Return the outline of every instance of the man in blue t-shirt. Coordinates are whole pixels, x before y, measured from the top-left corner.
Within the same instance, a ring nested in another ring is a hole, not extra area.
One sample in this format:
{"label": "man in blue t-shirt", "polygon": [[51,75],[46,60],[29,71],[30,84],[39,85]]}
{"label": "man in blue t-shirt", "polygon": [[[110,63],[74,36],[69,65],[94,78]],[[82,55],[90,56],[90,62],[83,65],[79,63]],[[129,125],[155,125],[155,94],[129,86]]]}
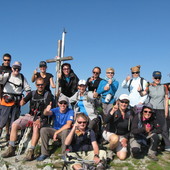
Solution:
{"label": "man in blue t-shirt", "polygon": [[41,146],[41,153],[40,157],[37,158],[37,161],[42,161],[48,157],[49,157],[50,154],[48,148],[48,143],[50,138],[52,138],[54,141],[61,140],[62,144],[62,153],[63,155],[66,149],[65,143],[64,143],[66,138],[68,134],[68,130],[71,128],[74,118],[74,112],[73,110],[68,108],[68,106],[69,102],[67,97],[63,96],[61,96],[58,101],[58,105],[59,107],[51,109],[51,105],[48,105],[46,109],[44,111],[44,115],[49,116],[53,116],[54,118],[54,123],[53,128],[49,127],[45,127],[41,129],[40,133],[42,145]]}

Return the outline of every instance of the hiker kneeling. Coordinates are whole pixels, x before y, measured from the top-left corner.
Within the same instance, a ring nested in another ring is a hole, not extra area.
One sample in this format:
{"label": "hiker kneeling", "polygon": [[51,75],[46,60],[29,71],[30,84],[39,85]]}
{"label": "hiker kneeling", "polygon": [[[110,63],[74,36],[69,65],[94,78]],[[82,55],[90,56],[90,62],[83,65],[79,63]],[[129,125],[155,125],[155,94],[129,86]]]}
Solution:
{"label": "hiker kneeling", "polygon": [[[128,109],[129,101],[129,96],[125,94],[121,94],[123,95],[120,95],[119,99],[113,107],[108,114],[105,119],[106,126],[106,130],[104,130],[103,134],[103,138],[110,143],[110,150],[112,150],[116,152],[118,157],[120,160],[124,160],[126,158],[127,154],[127,146],[130,133],[130,125],[132,117],[132,110]],[[113,157],[109,158],[112,159],[112,158]]]}

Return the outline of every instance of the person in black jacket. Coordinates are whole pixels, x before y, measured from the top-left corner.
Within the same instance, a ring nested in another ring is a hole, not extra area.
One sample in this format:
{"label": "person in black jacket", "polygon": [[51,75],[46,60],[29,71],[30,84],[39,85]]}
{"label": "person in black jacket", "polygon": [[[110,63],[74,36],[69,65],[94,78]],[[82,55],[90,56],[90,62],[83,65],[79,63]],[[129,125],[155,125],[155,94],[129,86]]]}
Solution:
{"label": "person in black jacket", "polygon": [[123,160],[126,158],[127,154],[127,145],[130,134],[130,129],[133,110],[128,109],[129,101],[129,97],[127,94],[123,94],[121,95],[120,95],[119,99],[110,111],[106,117],[104,122],[106,123],[106,130],[104,130],[103,134],[103,138],[107,141],[109,141],[110,146],[110,150],[115,150],[119,159],[122,160]]}
{"label": "person in black jacket", "polygon": [[72,69],[71,70],[71,65],[68,63],[64,63],[63,65],[62,63],[61,70],[62,68],[62,73],[60,74],[58,74],[59,82],[59,87],[61,87],[61,93],[68,97],[70,97],[74,95],[77,91],[78,90],[77,88],[79,79]]}
{"label": "person in black jacket", "polygon": [[155,118],[152,105],[149,103],[143,106],[141,113],[136,114],[132,122],[131,130],[132,136],[132,137],[130,140],[131,151],[134,158],[138,158],[141,153],[141,144],[147,146],[149,140],[150,143],[148,153],[148,157],[153,160],[158,162],[158,158],[156,157],[157,149],[159,141],[158,133],[161,133],[161,129]]}
{"label": "person in black jacket", "polygon": [[94,67],[92,71],[93,75],[93,76],[88,78],[87,81],[87,87],[88,91],[93,91],[93,93],[95,89],[96,91],[98,87],[100,82],[102,79],[101,77],[100,79],[101,69],[100,67]]}

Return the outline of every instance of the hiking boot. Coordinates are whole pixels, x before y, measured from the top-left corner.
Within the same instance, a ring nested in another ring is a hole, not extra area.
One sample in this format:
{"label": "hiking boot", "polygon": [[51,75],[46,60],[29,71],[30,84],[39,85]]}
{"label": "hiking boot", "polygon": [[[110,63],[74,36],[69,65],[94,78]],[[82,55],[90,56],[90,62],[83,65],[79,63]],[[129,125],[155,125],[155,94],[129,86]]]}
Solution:
{"label": "hiking boot", "polygon": [[28,149],[27,153],[26,154],[26,158],[25,156],[24,161],[32,161],[34,158],[34,150],[32,149]]}
{"label": "hiking boot", "polygon": [[155,154],[148,154],[148,158],[154,161],[158,161],[159,160]]}
{"label": "hiking boot", "polygon": [[10,157],[15,156],[15,153],[16,147],[10,146],[12,145],[9,145],[7,150],[1,155],[1,157],[6,158]]}
{"label": "hiking boot", "polygon": [[104,166],[100,161],[96,168],[96,170],[105,170],[105,167]]}

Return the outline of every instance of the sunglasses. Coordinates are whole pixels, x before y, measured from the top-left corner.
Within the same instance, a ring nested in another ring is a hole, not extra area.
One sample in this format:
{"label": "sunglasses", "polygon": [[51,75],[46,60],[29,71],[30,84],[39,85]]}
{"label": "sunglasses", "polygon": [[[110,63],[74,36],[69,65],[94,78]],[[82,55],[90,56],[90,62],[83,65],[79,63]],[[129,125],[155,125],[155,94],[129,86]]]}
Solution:
{"label": "sunglasses", "polygon": [[144,110],[143,112],[146,113],[148,113],[152,114],[153,112],[152,111],[148,111]]}
{"label": "sunglasses", "polygon": [[88,122],[84,121],[79,121],[78,124],[86,124]]}
{"label": "sunglasses", "polygon": [[139,74],[141,72],[132,72],[132,74]]}
{"label": "sunglasses", "polygon": [[114,72],[106,72],[106,74],[114,74]]}
{"label": "sunglasses", "polygon": [[98,72],[93,72],[93,74],[101,74]]}
{"label": "sunglasses", "polygon": [[70,70],[70,68],[63,68],[63,70]]}
{"label": "sunglasses", "polygon": [[20,71],[22,69],[17,68],[13,68],[15,72],[16,70]]}
{"label": "sunglasses", "polygon": [[9,59],[4,59],[4,61],[12,61]]}
{"label": "sunglasses", "polygon": [[121,103],[129,104],[129,102],[127,101],[120,100]]}
{"label": "sunglasses", "polygon": [[158,80],[156,79],[160,80],[162,78],[158,77],[154,77],[154,79],[155,79]]}
{"label": "sunglasses", "polygon": [[37,86],[44,86],[44,84],[37,84]]}
{"label": "sunglasses", "polygon": [[67,105],[67,102],[59,102],[59,104],[62,104]]}

